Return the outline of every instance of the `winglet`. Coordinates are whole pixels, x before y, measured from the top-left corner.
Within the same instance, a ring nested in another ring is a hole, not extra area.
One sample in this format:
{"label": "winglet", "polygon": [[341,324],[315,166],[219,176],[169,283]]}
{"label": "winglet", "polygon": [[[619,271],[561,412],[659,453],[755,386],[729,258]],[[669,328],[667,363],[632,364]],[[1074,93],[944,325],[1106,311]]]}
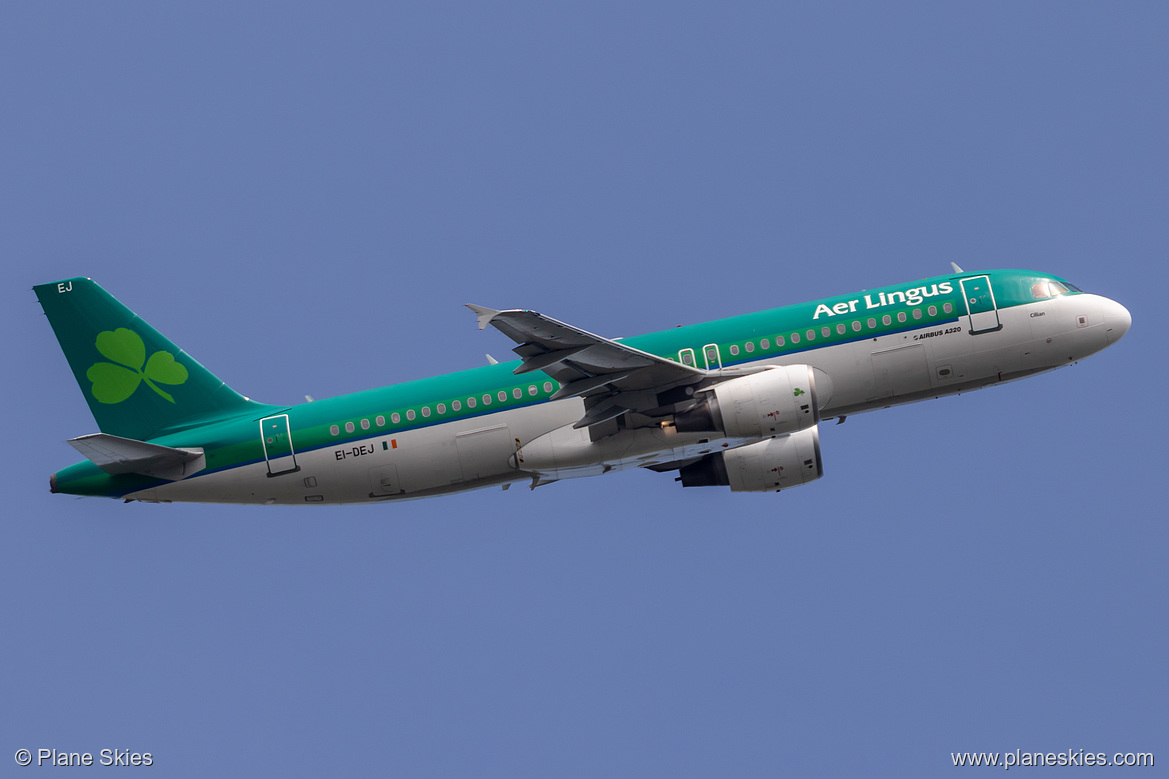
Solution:
{"label": "winglet", "polygon": [[476,314],[478,319],[478,327],[481,331],[490,323],[493,318],[501,312],[497,310],[472,304],[466,304],[466,307]]}
{"label": "winglet", "polygon": [[956,262],[951,261],[951,266],[954,272],[960,274],[964,273],[964,270],[955,263]]}

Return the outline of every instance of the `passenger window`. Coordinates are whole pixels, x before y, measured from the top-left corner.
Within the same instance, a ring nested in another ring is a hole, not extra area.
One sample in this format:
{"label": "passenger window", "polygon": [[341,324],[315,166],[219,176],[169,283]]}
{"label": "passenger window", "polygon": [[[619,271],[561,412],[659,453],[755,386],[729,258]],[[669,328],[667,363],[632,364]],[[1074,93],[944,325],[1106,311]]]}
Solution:
{"label": "passenger window", "polygon": [[922,317],[922,312],[920,308],[915,308],[912,313],[914,319],[919,321]]}
{"label": "passenger window", "polygon": [[875,318],[869,318],[867,321],[867,325],[869,329],[875,329],[877,324]]}
{"label": "passenger window", "polygon": [[553,386],[551,382],[545,382],[543,386],[543,391],[550,393],[553,391]]}
{"label": "passenger window", "polygon": [[406,417],[408,421],[413,421],[416,415],[414,410],[411,409],[406,411]]}
{"label": "passenger window", "polygon": [[353,433],[355,429],[354,422],[347,422],[345,425],[345,429],[346,433]]}
{"label": "passenger window", "polygon": [[831,333],[831,329],[827,326],[821,327],[821,335],[824,337],[829,337]]}
{"label": "passenger window", "polygon": [[467,404],[468,408],[475,408],[477,404],[477,401],[475,397],[468,397]]}
{"label": "passenger window", "polygon": [[950,314],[953,310],[953,306],[950,302],[946,302],[943,306],[943,310],[946,314]]}
{"label": "passenger window", "polygon": [[505,402],[507,399],[507,393],[501,390],[497,394],[498,398],[500,402]]}
{"label": "passenger window", "polygon": [[769,339],[765,338],[761,340],[761,347],[764,351],[770,349],[770,344]]}
{"label": "passenger window", "polygon": [[421,413],[424,418],[430,417],[431,413],[429,406],[425,406],[421,408]]}
{"label": "passenger window", "polygon": [[937,307],[933,305],[928,307],[927,313],[931,317],[937,316]]}
{"label": "passenger window", "polygon": [[398,412],[393,412],[391,415],[391,423],[398,424],[402,418]]}
{"label": "passenger window", "polygon": [[736,345],[730,345],[730,355],[735,356],[739,354],[739,347]]}
{"label": "passenger window", "polygon": [[816,338],[815,330],[811,329],[806,331],[806,337],[808,341],[812,341]]}
{"label": "passenger window", "polygon": [[513,389],[512,394],[514,399],[521,399],[523,394],[521,389],[517,387]]}
{"label": "passenger window", "polygon": [[335,436],[339,435],[340,430],[338,425],[335,424],[330,427],[330,431],[331,435]]}
{"label": "passenger window", "polygon": [[753,341],[748,341],[745,345],[746,352],[751,353],[755,350],[755,346]]}
{"label": "passenger window", "polygon": [[382,415],[378,415],[375,420],[375,424],[379,427],[385,426],[385,417]]}
{"label": "passenger window", "polygon": [[491,404],[492,400],[492,396],[489,394],[484,394],[482,397],[483,404],[486,406]]}
{"label": "passenger window", "polygon": [[370,426],[370,421],[366,418],[361,420],[360,425],[363,430],[368,430]]}
{"label": "passenger window", "polygon": [[791,333],[791,342],[794,344],[798,344],[800,341],[800,337],[798,333]]}
{"label": "passenger window", "polygon": [[438,403],[436,409],[438,414],[446,414],[446,406],[442,403]]}
{"label": "passenger window", "polygon": [[907,319],[906,313],[903,311],[897,313],[897,318],[899,323],[904,323]]}
{"label": "passenger window", "polygon": [[454,400],[451,405],[453,411],[458,413],[461,409],[462,405],[460,401]]}
{"label": "passenger window", "polygon": [[891,316],[887,314],[882,316],[882,324],[886,326],[890,326],[892,322]]}
{"label": "passenger window", "polygon": [[846,333],[846,327],[844,323],[839,323],[836,327],[837,334],[842,335]]}
{"label": "passenger window", "polygon": [[851,322],[852,331],[859,332],[862,328],[860,320]]}
{"label": "passenger window", "polygon": [[529,396],[536,396],[538,392],[537,386],[533,385],[529,385],[528,392]]}

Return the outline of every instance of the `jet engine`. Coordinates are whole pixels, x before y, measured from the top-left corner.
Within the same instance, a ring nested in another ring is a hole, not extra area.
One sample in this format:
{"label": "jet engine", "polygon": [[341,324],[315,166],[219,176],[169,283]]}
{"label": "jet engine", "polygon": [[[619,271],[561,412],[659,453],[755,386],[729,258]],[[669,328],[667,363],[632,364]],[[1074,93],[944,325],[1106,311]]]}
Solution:
{"label": "jet engine", "polygon": [[729,437],[746,438],[762,438],[788,434],[814,426],[819,420],[814,371],[811,366],[802,364],[775,368],[720,383],[705,391],[707,400],[695,408],[677,415],[675,419],[676,429],[681,432],[720,431]]}
{"label": "jet engine", "polygon": [[708,455],[697,462],[680,469],[680,480],[684,487],[703,486],[729,486],[732,492],[756,492],[777,491],[808,483],[821,477],[823,473],[817,425],[791,434]]}

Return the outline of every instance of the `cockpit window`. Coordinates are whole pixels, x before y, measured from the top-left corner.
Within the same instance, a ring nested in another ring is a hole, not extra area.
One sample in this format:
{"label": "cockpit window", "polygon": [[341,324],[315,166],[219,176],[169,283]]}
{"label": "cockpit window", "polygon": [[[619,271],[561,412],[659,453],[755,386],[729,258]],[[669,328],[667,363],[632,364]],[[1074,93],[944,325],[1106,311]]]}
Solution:
{"label": "cockpit window", "polygon": [[1038,299],[1043,299],[1067,293],[1072,290],[1079,292],[1080,291],[1076,288],[1054,280],[1045,280],[1034,283],[1031,288],[1033,298]]}

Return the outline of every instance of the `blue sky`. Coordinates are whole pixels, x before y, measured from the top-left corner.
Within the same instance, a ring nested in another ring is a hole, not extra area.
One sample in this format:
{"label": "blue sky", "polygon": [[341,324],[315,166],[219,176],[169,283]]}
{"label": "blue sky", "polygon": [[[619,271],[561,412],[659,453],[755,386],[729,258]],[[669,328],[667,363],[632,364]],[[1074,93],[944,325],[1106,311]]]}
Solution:
{"label": "blue sky", "polygon": [[[1168,762],[1169,691],[1163,401],[1165,249],[1169,241],[1169,11],[1157,3],[631,4],[139,3],[9,3],[0,8],[0,221],[8,270],[2,303],[7,496],[0,575],[0,765],[18,749],[151,751],[160,775],[645,776],[938,775],[956,751],[1149,751]],[[1045,270],[1126,304],[1135,322],[1125,341],[1079,365],[1001,388],[857,417],[823,431],[824,479],[775,496],[680,488],[669,475],[644,472],[386,506],[300,509],[126,504],[48,494],[48,475],[78,459],[64,440],[96,429],[30,287],[74,275],[91,276],[243,394],[288,404],[469,367],[511,346],[498,332],[479,332],[463,304],[532,308],[606,336],[623,336],[948,272],[950,260],[968,268],[1021,267]]]}

